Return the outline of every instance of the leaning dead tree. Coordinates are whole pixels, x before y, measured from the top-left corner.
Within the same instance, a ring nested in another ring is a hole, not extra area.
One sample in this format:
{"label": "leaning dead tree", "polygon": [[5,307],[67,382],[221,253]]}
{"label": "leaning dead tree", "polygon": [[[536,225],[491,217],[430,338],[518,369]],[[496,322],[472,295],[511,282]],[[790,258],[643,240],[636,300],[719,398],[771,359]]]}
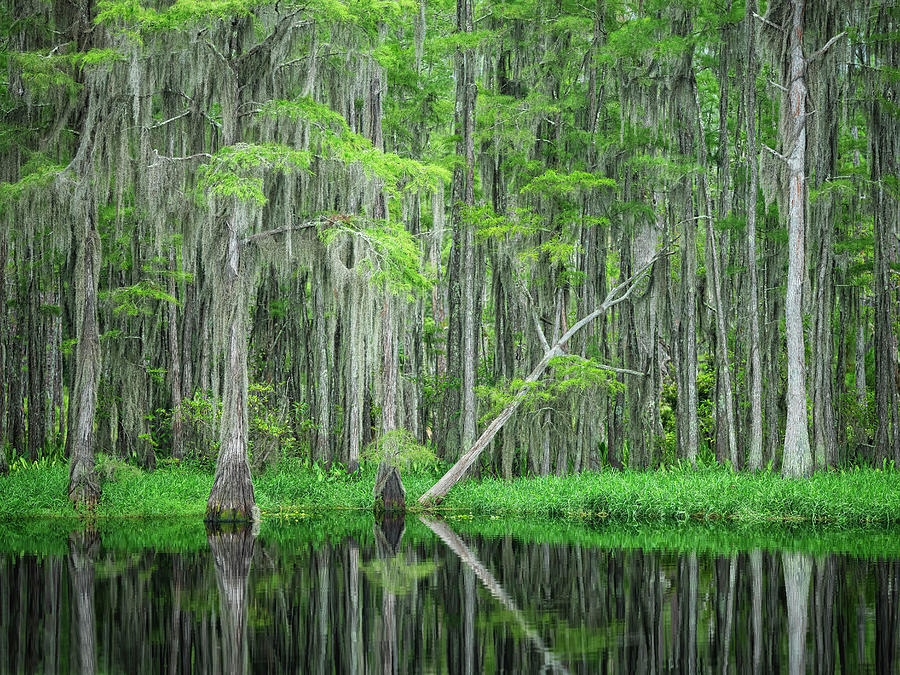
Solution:
{"label": "leaning dead tree", "polygon": [[561,356],[565,346],[574,335],[613,307],[627,300],[637,288],[639,282],[651,269],[654,263],[668,253],[660,252],[630,277],[610,290],[602,304],[573,325],[557,340],[550,346],[539,325],[539,321],[534,321],[545,352],[542,359],[525,379],[523,384],[503,410],[487,427],[471,447],[444,475],[440,480],[420,497],[419,504],[426,506],[439,503],[449,491],[465,474],[496,435],[510,419],[526,398],[531,389],[530,385],[540,380],[553,358]]}

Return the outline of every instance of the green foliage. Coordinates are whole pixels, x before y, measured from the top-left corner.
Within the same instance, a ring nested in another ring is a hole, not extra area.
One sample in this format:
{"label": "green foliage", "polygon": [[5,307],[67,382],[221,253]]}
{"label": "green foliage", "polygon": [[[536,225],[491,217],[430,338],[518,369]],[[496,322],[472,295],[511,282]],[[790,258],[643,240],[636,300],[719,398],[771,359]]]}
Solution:
{"label": "green foliage", "polygon": [[367,447],[361,455],[362,461],[378,464],[385,461],[403,471],[420,471],[434,468],[439,460],[430,448],[418,444],[414,436],[408,431],[404,429],[399,429],[381,435]]}
{"label": "green foliage", "polygon": [[618,185],[615,180],[598,174],[576,171],[563,174],[553,169],[549,169],[533,179],[522,188],[523,193],[537,192],[555,196],[570,195],[579,191],[587,191],[602,188],[614,188]]}
{"label": "green foliage", "polygon": [[264,175],[273,172],[285,173],[290,171],[308,169],[311,159],[310,153],[278,144],[256,144],[240,143],[222,148],[199,171],[199,188],[220,198],[232,198],[239,201],[254,202],[261,207],[268,202],[264,192]]}
{"label": "green foliage", "polygon": [[328,155],[348,165],[359,163],[368,175],[381,179],[388,194],[394,196],[407,192],[435,189],[449,179],[449,173],[443,167],[424,163],[375,148],[369,139],[359,134],[351,132],[345,120],[341,115],[307,97],[293,100],[271,100],[264,105],[260,114],[267,117],[288,119],[293,121],[302,120],[309,123],[318,136]]}
{"label": "green foliage", "polygon": [[433,283],[431,276],[423,271],[422,251],[418,241],[404,227],[385,221],[378,221],[365,218],[337,216],[322,221],[318,235],[326,245],[330,244],[342,235],[360,239],[365,242],[370,253],[368,257],[358,262],[357,266],[362,273],[374,283],[383,283],[396,292],[403,291],[411,293],[430,289]]}
{"label": "green foliage", "polygon": [[164,290],[158,283],[146,279],[130,286],[116,288],[100,292],[100,298],[112,304],[114,314],[124,313],[129,316],[136,316],[140,314],[149,316],[156,313],[159,301],[179,305],[177,299]]}
{"label": "green foliage", "polygon": [[52,164],[40,164],[29,169],[25,167],[22,178],[14,183],[0,182],[0,215],[7,208],[21,199],[32,191],[44,189],[54,180],[58,177],[65,167]]}

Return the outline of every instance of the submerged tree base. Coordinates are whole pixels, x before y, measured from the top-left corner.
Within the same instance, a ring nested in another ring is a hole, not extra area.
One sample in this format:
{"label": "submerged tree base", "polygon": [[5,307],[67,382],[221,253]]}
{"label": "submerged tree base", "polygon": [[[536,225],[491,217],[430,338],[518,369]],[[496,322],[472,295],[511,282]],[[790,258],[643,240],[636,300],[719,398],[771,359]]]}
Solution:
{"label": "submerged tree base", "polygon": [[249,467],[246,461],[239,461],[233,466],[229,466],[229,462],[223,462],[220,455],[220,460],[217,466],[213,484],[207,504],[205,521],[209,523],[226,522],[251,522],[258,521],[260,517],[258,508],[255,501],[255,495]]}
{"label": "submerged tree base", "polygon": [[78,478],[73,478],[68,489],[68,497],[70,501],[76,507],[85,507],[92,508],[96,507],[100,500],[101,490],[98,477],[95,472],[86,472],[81,474]]}

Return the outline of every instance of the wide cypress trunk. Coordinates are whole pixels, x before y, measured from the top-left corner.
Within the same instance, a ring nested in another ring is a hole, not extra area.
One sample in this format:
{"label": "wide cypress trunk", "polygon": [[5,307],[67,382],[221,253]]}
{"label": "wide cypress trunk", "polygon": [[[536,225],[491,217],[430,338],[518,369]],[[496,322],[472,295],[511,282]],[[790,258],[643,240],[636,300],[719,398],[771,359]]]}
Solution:
{"label": "wide cypress trunk", "polygon": [[213,486],[208,501],[206,515],[207,522],[256,520],[255,498],[248,458],[248,386],[246,324],[247,303],[240,276],[240,253],[241,245],[235,225],[229,221],[227,228],[227,249],[224,270],[224,298],[219,300],[223,305],[225,326],[225,345],[224,392],[219,436],[220,444]]}
{"label": "wide cypress trunk", "polygon": [[[92,206],[88,206],[85,221],[76,231],[82,232],[78,247],[76,266],[76,326],[78,343],[75,380],[70,401],[70,420],[67,438],[67,453],[69,457],[69,477],[68,496],[74,505],[95,506],[100,497],[100,485],[95,470],[95,442],[94,423],[97,405],[97,393],[101,367],[98,320],[98,286],[101,255],[101,243]],[[89,199],[83,193],[81,199]]]}

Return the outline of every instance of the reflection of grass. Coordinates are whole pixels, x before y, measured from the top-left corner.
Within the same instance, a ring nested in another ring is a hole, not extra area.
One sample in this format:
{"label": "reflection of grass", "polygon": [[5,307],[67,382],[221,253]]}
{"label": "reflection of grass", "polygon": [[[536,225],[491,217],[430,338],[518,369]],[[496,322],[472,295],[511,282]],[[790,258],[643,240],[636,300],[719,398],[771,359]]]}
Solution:
{"label": "reflection of grass", "polygon": [[[449,518],[448,523],[476,552],[484,541],[508,536],[529,543],[609,549],[638,549],[719,555],[758,549],[772,551],[794,551],[812,554],[838,553],[870,558],[900,557],[900,528],[769,524],[743,524],[731,522],[631,523],[538,517],[477,517]],[[289,556],[301,548],[355,541],[363,549],[373,545],[372,513],[342,510],[318,512],[297,521],[270,517],[263,520],[259,536],[261,544]],[[157,551],[185,553],[209,549],[203,519],[192,517],[166,518],[102,518],[95,521],[104,549],[133,552],[149,548]],[[87,526],[75,518],[25,518],[0,522],[0,552],[58,554],[68,554],[68,532]],[[403,545],[434,542],[434,534],[411,514],[406,520]]]}
{"label": "reflection of grass", "polygon": [[[459,515],[523,515],[571,519],[598,519],[620,522],[676,522],[725,520],[746,523],[792,522],[840,524],[900,524],[900,471],[860,470],[822,473],[808,479],[786,480],[774,473],[734,473],[716,468],[579,474],[563,478],[523,478],[508,482],[492,479],[463,481],[454,488],[437,511]],[[371,509],[375,466],[366,466],[356,475],[347,477],[340,468],[329,470],[292,460],[254,477],[257,501],[265,516],[299,521],[324,509]],[[102,481],[103,497],[92,518],[178,516],[203,517],[212,480],[211,472],[194,467],[168,464],[151,473],[134,468],[104,472]],[[33,516],[76,517],[66,497],[67,467],[61,463],[49,463],[21,468],[0,479],[0,520]],[[440,476],[437,470],[406,473],[403,477],[410,506]]]}

